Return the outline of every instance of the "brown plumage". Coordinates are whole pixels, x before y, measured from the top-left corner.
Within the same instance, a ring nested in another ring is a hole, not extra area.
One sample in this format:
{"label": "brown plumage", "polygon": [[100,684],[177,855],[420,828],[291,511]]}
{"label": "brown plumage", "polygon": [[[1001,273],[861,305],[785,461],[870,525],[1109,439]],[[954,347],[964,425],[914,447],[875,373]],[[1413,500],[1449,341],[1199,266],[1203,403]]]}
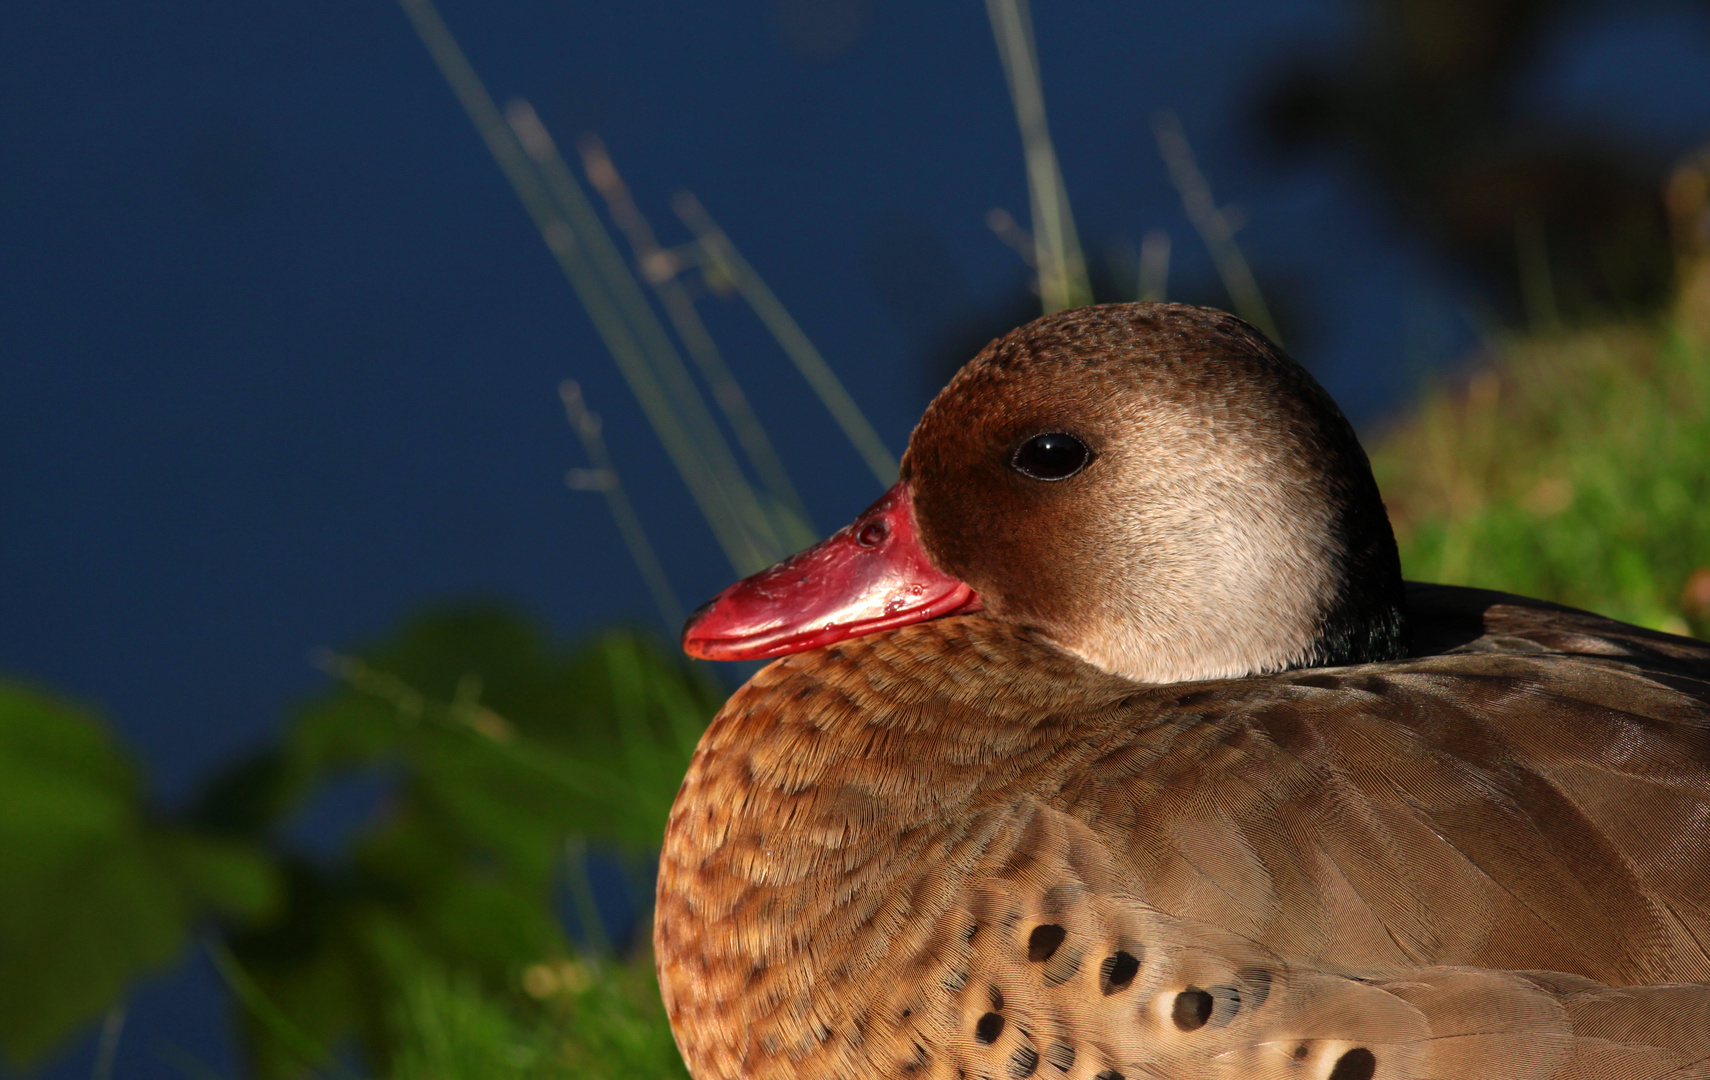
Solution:
{"label": "brown plumage", "polygon": [[[1310,1080],[1710,1078],[1710,646],[1515,597],[1440,586],[1399,586],[1387,524],[1352,431],[1311,379],[1236,319],[1182,306],[1128,305],[1070,312],[1016,331],[979,356],[927,411],[904,466],[922,546],[936,568],[976,588],[984,608],[790,654],[765,668],[727,703],[698,748],[669,823],[660,872],[656,946],[665,1004],[692,1073],[709,1079],[1286,1077]],[[1015,447],[1040,430],[1073,432],[1093,455],[1074,475],[1046,484],[1009,468]]]}

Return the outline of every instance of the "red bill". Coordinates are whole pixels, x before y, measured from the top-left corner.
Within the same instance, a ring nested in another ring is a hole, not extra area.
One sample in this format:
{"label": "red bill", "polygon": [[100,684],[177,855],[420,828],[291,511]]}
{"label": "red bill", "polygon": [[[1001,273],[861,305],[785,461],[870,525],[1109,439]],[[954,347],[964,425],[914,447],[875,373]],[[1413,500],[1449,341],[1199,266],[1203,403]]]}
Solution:
{"label": "red bill", "polygon": [[725,589],[691,616],[684,630],[683,649],[693,657],[716,660],[765,659],[798,652],[934,618],[980,609],[979,597],[969,585],[934,568],[918,542],[910,494],[906,484],[898,483],[849,525],[822,542]]}

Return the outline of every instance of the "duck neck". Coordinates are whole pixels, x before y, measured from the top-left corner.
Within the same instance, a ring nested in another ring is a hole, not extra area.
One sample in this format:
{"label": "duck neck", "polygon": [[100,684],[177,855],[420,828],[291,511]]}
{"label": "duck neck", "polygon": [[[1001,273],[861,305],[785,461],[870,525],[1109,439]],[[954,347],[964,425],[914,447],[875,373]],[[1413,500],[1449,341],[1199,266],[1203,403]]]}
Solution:
{"label": "duck neck", "polygon": [[1299,666],[1340,666],[1400,659],[1407,655],[1409,634],[1405,614],[1405,594],[1395,536],[1373,480],[1367,470],[1360,478],[1363,488],[1344,504],[1338,525],[1347,552],[1341,584],[1319,621],[1319,631],[1308,662]]}

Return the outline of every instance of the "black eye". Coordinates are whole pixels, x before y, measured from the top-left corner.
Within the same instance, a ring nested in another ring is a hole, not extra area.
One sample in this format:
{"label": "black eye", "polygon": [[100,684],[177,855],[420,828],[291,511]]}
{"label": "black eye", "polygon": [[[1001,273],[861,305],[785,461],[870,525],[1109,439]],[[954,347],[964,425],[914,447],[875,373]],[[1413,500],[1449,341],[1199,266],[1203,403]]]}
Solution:
{"label": "black eye", "polygon": [[1044,481],[1055,481],[1065,479],[1078,473],[1092,458],[1092,452],[1077,437],[1061,432],[1049,432],[1034,436],[1021,444],[1014,453],[1010,463],[1013,468],[1031,478]]}

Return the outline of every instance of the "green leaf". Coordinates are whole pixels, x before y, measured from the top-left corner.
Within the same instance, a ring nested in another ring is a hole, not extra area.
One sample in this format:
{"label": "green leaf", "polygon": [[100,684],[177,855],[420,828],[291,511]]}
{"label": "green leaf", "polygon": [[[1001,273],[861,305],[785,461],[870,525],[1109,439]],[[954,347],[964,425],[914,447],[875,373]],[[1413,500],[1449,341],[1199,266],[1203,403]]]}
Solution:
{"label": "green leaf", "polygon": [[264,911],[273,897],[267,862],[252,850],[161,825],[143,811],[135,769],[93,717],[56,700],[12,684],[0,683],[0,890],[0,1050],[13,1063],[32,1061],[111,1005],[138,974],[167,963],[181,950],[188,930],[207,908],[237,913]]}
{"label": "green leaf", "polygon": [[279,901],[279,877],[276,863],[253,846],[220,838],[198,835],[187,831],[162,829],[153,839],[162,866],[176,881],[192,907],[251,920],[265,916]]}
{"label": "green leaf", "polygon": [[[526,1016],[535,1005],[520,993],[520,972],[571,950],[559,918],[569,849],[589,840],[639,867],[649,867],[695,742],[723,696],[716,686],[641,635],[615,629],[568,647],[553,641],[535,623],[499,608],[465,606],[417,617],[388,642],[326,662],[339,683],[298,713],[280,748],[241,764],[218,780],[195,817],[229,836],[274,836],[298,806],[326,783],[351,771],[381,769],[394,783],[386,799],[335,862],[292,861],[287,899],[279,913],[231,940],[231,953],[256,1001],[243,1010],[251,1059],[264,1076],[290,1078],[313,1066],[303,1046],[329,1048],[355,1036],[372,1069],[386,1073],[400,1048],[388,1012],[435,972],[458,972],[487,1007]],[[641,1044],[676,1059],[661,1017],[649,1013]],[[211,875],[227,886],[202,895],[241,895],[242,870]],[[541,1061],[561,1069],[557,1050]]]}

